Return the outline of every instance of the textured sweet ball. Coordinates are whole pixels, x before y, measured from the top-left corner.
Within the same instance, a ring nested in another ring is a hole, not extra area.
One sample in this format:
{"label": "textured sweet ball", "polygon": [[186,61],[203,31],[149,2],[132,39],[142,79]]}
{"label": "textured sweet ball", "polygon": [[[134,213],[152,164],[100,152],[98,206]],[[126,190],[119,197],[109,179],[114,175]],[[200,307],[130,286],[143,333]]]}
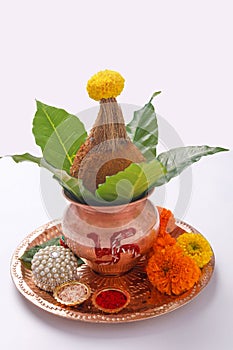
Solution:
{"label": "textured sweet ball", "polygon": [[77,259],[73,253],[68,249],[61,246],[51,246],[40,250],[40,251],[35,254],[32,260],[32,270],[34,283],[41,289],[52,292],[55,288],[57,286],[65,282],[77,279],[77,271],[78,263]]}

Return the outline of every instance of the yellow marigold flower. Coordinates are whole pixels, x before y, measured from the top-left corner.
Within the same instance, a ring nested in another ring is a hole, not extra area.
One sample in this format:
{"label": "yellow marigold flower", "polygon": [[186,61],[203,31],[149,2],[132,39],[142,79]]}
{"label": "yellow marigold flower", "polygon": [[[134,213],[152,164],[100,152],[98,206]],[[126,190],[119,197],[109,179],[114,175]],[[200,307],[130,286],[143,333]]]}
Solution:
{"label": "yellow marigold flower", "polygon": [[205,265],[210,261],[213,254],[213,252],[207,240],[200,234],[188,233],[184,233],[177,238],[177,243],[182,249],[185,255],[186,255],[192,258],[197,264],[201,269],[204,265]]}
{"label": "yellow marigold flower", "polygon": [[124,87],[124,78],[117,72],[110,70],[105,70],[97,73],[91,77],[87,83],[87,90],[90,97],[95,100],[98,101],[102,99],[106,99],[115,97],[119,95],[123,89]]}

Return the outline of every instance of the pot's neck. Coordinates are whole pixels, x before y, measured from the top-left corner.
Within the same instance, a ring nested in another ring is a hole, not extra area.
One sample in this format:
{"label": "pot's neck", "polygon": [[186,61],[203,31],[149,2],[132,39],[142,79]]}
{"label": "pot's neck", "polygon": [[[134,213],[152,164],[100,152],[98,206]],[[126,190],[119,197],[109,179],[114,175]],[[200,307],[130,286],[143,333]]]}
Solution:
{"label": "pot's neck", "polygon": [[96,223],[97,217],[100,222],[104,222],[107,218],[109,221],[110,217],[114,222],[120,221],[121,223],[126,222],[135,218],[142,213],[146,205],[149,201],[146,197],[144,199],[124,205],[107,207],[94,207],[86,205],[87,206],[73,203],[71,204],[72,210],[75,210],[80,218],[90,223],[94,222]]}

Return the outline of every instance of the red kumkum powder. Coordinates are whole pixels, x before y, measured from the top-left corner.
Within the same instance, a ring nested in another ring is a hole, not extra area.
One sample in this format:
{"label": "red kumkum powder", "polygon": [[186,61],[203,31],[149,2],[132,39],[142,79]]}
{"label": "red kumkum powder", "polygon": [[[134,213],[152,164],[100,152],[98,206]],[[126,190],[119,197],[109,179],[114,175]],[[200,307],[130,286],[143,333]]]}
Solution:
{"label": "red kumkum powder", "polygon": [[126,295],[122,292],[117,290],[107,290],[100,292],[97,296],[95,302],[97,303],[96,304],[105,309],[117,309],[122,307],[126,304],[127,300],[127,299]]}

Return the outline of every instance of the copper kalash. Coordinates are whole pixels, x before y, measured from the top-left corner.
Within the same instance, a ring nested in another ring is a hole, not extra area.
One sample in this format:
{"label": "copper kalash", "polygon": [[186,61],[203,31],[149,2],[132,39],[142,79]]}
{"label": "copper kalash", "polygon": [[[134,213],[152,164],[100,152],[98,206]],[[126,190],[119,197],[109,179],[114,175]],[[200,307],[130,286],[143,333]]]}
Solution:
{"label": "copper kalash", "polygon": [[[106,206],[95,206],[78,203],[67,197],[70,203],[64,215],[62,225],[67,244],[72,251],[81,258],[95,271],[104,275],[119,275],[128,271],[137,264],[141,257],[148,252],[156,238],[159,225],[159,213],[147,196],[131,203],[115,206],[108,202]],[[99,185],[105,182],[107,176],[114,175],[128,167],[132,163],[140,163],[146,160],[140,151],[131,141],[128,136],[122,111],[116,100],[116,96],[119,95],[124,85],[124,80],[119,73],[111,71],[104,71],[94,76],[94,90],[100,93],[101,98],[96,98],[89,94],[93,98],[100,101],[100,108],[95,122],[86,141],[78,151],[70,171],[71,175],[82,180],[84,186],[91,192],[95,192]],[[110,97],[111,91],[117,93]],[[120,89],[118,83],[120,79]]]}

